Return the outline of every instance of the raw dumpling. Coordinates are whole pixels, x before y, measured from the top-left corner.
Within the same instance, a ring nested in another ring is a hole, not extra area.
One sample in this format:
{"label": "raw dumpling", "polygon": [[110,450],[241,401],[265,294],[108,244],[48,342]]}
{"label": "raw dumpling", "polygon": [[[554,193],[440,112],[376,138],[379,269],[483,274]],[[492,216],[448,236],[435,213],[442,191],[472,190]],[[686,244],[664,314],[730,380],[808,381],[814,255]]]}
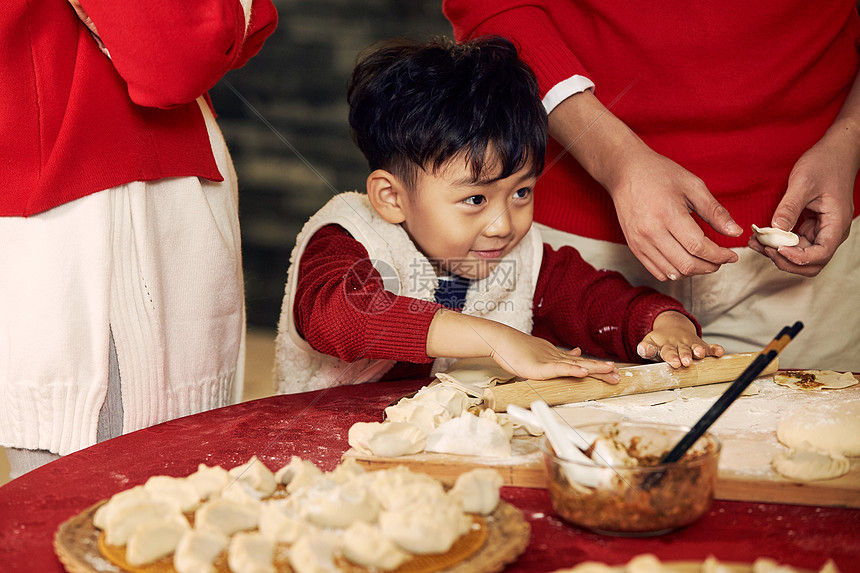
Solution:
{"label": "raw dumpling", "polygon": [[286,485],[287,493],[292,493],[304,487],[308,487],[317,481],[323,478],[324,473],[311,462],[294,455],[289,464],[281,468],[275,475],[276,482]]}
{"label": "raw dumpling", "polygon": [[184,516],[174,514],[162,519],[156,519],[142,523],[135,530],[128,539],[126,546],[126,559],[131,565],[138,566],[148,564],[162,557],[169,555],[174,552],[184,533],[191,528]]}
{"label": "raw dumpling", "polygon": [[275,475],[254,455],[247,463],[233,468],[229,471],[229,475],[235,479],[247,483],[264,497],[270,496],[276,489],[276,485]]}
{"label": "raw dumpling", "polygon": [[213,563],[215,559],[228,544],[230,539],[221,533],[194,529],[186,531],[180,540],[175,551],[173,560],[174,566],[178,573],[211,573],[215,571]]}
{"label": "raw dumpling", "polygon": [[360,422],[353,425],[349,430],[348,439],[349,445],[365,455],[370,454],[381,457],[398,457],[404,455],[420,453],[424,449],[426,441],[425,435],[418,427],[406,422],[392,422],[386,423],[372,422],[366,423]]}
{"label": "raw dumpling", "polygon": [[462,415],[445,423],[428,436],[425,450],[429,452],[445,453],[476,456],[499,457],[511,457],[511,443],[506,433],[497,423],[485,418],[480,418],[465,411]]}
{"label": "raw dumpling", "polygon": [[243,503],[233,499],[221,497],[207,502],[200,507],[195,513],[194,528],[214,531],[229,536],[237,532],[257,528],[259,519],[259,504],[255,505]]}
{"label": "raw dumpling", "polygon": [[228,565],[232,573],[277,573],[273,561],[275,545],[258,532],[242,532],[233,536],[230,542],[228,552]]}
{"label": "raw dumpling", "polygon": [[425,434],[429,434],[438,426],[452,418],[448,410],[442,405],[434,401],[410,399],[402,399],[398,404],[385,408],[385,414],[387,422],[408,422],[418,427]]}
{"label": "raw dumpling", "polygon": [[317,483],[314,487],[305,490],[294,501],[301,510],[304,517],[311,523],[320,527],[344,529],[357,520],[375,522],[380,508],[376,501],[368,491],[355,481],[339,485],[330,480]]}
{"label": "raw dumpling", "polygon": [[342,550],[345,557],[352,562],[372,569],[393,570],[400,566],[410,556],[398,548],[393,542],[382,535],[378,528],[364,521],[356,521],[344,533]]}
{"label": "raw dumpling", "polygon": [[426,554],[445,553],[450,549],[456,539],[469,530],[471,521],[456,504],[421,503],[412,505],[405,509],[382,512],[379,517],[379,526],[383,535],[407,551],[417,554]]}
{"label": "raw dumpling", "polygon": [[458,476],[453,487],[448,494],[458,501],[465,512],[486,515],[495,511],[499,501],[499,489],[503,483],[503,478],[495,469],[475,469]]}
{"label": "raw dumpling", "polygon": [[772,247],[777,249],[782,246],[796,246],[799,242],[799,237],[794,233],[773,227],[764,227],[760,228],[753,224],[752,229],[758,241],[764,245]]}

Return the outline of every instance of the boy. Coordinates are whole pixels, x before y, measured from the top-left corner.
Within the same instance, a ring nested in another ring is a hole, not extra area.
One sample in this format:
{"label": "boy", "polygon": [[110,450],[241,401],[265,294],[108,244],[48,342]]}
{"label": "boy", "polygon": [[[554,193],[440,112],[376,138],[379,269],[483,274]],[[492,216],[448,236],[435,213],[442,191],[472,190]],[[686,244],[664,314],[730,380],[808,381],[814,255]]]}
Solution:
{"label": "boy", "polygon": [[[645,288],[633,288],[618,273],[594,270],[570,247],[555,251],[542,243],[538,229],[532,228],[533,186],[543,167],[547,122],[533,73],[518,57],[515,47],[503,38],[489,38],[461,44],[396,42],[384,45],[358,61],[348,91],[351,130],[372,171],[366,182],[367,194],[340,193],[307,222],[297,240],[288,277],[276,345],[278,393],[291,393],[365,381],[428,376],[433,359],[491,356],[501,367],[516,375],[534,379],[591,375],[613,384],[620,379],[614,363],[582,358],[581,353],[630,360],[659,357],[676,367],[688,366],[693,358],[722,355],[722,347],[703,343],[696,324],[677,301]],[[439,360],[434,370],[444,369],[448,361]]]}

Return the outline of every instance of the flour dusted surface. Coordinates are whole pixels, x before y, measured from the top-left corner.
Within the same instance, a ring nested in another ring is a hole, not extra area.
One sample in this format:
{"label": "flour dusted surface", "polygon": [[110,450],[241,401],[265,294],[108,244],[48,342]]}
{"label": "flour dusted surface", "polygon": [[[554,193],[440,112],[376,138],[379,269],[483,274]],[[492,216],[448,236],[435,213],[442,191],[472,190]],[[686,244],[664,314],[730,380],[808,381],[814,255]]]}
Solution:
{"label": "flour dusted surface", "polygon": [[[831,411],[835,414],[846,402],[860,402],[860,388],[856,387],[833,390],[807,391],[778,386],[770,376],[757,379],[753,383],[758,391],[755,395],[741,397],[731,404],[710,429],[723,443],[719,472],[749,477],[777,476],[770,464],[773,456],[786,449],[777,439],[776,431],[780,420],[795,406],[800,403],[823,412]],[[556,409],[569,424],[578,425],[595,422],[626,420],[663,423],[692,426],[705,414],[722,392],[697,392],[697,387],[671,391],[678,396],[673,400],[654,405],[644,394],[640,406],[634,400],[612,405],[611,399],[565,405]],[[728,383],[699,388],[727,387]]]}

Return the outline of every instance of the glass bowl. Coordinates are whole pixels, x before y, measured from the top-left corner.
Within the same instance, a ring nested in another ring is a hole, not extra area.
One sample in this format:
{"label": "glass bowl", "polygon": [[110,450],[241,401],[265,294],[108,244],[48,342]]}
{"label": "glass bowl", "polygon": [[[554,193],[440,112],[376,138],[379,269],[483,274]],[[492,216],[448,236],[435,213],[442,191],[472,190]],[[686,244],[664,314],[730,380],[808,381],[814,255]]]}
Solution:
{"label": "glass bowl", "polygon": [[620,536],[648,536],[664,534],[691,524],[702,516],[711,506],[718,473],[718,464],[721,445],[717,438],[706,432],[677,463],[658,464],[659,459],[667,452],[689,431],[688,427],[653,423],[617,422],[582,426],[574,429],[596,435],[604,447],[597,447],[591,457],[602,464],[601,457],[610,465],[597,468],[584,462],[559,458],[545,438],[542,445],[549,493],[554,510],[568,522],[600,534]]}

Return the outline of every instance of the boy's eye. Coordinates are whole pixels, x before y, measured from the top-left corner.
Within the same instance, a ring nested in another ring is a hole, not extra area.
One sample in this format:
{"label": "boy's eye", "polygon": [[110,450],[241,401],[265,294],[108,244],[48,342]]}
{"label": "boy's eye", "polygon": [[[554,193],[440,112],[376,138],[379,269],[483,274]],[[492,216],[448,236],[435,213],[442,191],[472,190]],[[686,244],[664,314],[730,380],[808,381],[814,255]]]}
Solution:
{"label": "boy's eye", "polygon": [[487,199],[482,195],[474,195],[464,200],[465,203],[471,205],[480,205],[484,203]]}
{"label": "boy's eye", "polygon": [[518,199],[527,198],[532,191],[532,189],[528,187],[526,187],[518,190],[514,193],[514,197]]}

